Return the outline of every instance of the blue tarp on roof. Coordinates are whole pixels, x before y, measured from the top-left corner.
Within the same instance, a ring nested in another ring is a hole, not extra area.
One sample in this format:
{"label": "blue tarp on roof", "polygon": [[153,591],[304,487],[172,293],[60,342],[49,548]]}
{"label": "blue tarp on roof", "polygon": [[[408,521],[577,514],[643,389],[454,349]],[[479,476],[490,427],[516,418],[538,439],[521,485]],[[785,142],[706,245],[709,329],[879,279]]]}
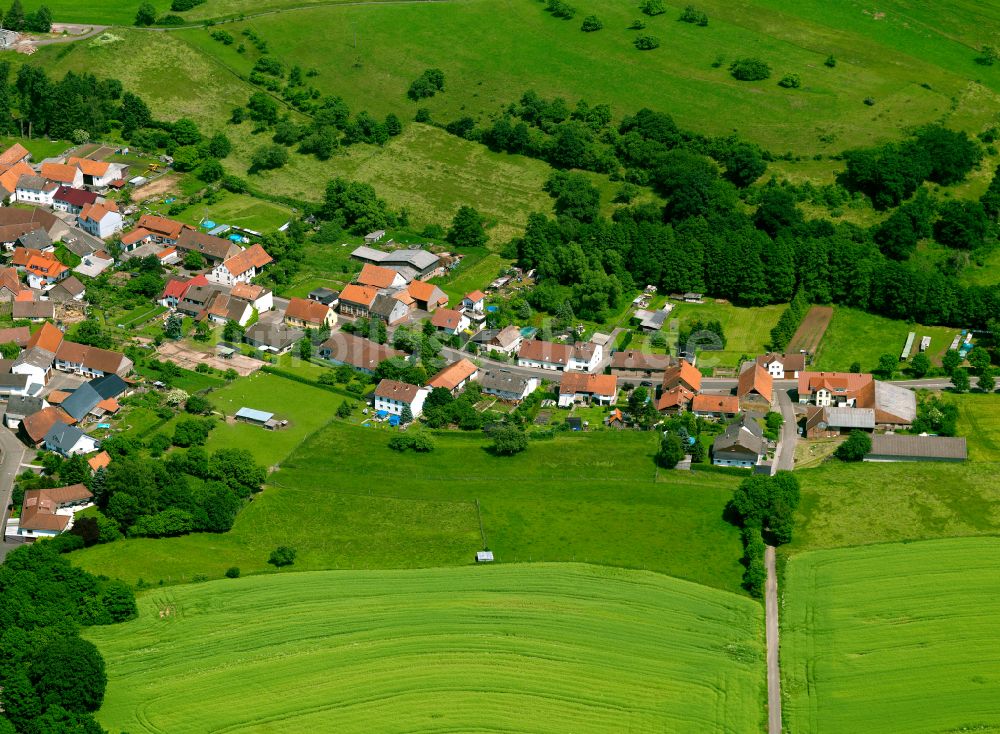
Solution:
{"label": "blue tarp on roof", "polygon": [[234,417],[249,420],[255,422],[265,423],[273,418],[273,413],[242,407],[236,413]]}

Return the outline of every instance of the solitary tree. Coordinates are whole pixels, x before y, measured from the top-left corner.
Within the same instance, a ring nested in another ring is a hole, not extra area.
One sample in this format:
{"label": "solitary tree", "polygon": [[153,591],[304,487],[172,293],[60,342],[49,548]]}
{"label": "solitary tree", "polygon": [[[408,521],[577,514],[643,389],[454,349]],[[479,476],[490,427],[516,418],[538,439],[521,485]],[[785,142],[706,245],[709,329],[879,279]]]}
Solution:
{"label": "solitary tree", "polygon": [[656,461],[659,466],[670,469],[674,468],[684,457],[684,449],[680,439],[676,434],[670,433],[662,438],[659,451],[657,452]]}
{"label": "solitary tree", "polygon": [[891,354],[883,354],[879,359],[877,370],[885,379],[890,379],[898,365],[898,361],[896,357]]}
{"label": "solitary tree", "polygon": [[313,346],[311,340],[307,337],[304,338],[299,341],[299,355],[301,359],[307,361],[311,359],[313,351]]}
{"label": "solitary tree", "polygon": [[951,375],[956,368],[962,363],[963,359],[958,351],[949,349],[942,357],[942,366],[946,374]]}
{"label": "solitary tree", "polygon": [[447,241],[457,247],[481,247],[485,245],[488,238],[485,232],[483,219],[477,210],[469,206],[462,206],[456,214],[447,235]]}
{"label": "solitary tree", "polygon": [[150,2],[143,2],[138,9],[135,18],[135,26],[152,26],[156,21],[156,9]]}
{"label": "solitary tree", "polygon": [[968,370],[964,368],[956,368],[952,371],[951,378],[953,388],[956,393],[965,393],[969,391],[971,387],[971,383]]}
{"label": "solitary tree", "polygon": [[976,346],[967,353],[967,360],[971,367],[972,374],[976,375],[980,375],[990,366],[991,360],[989,352],[984,348],[980,346]]}
{"label": "solitary tree", "polygon": [[413,415],[412,411],[408,405],[404,405],[401,412],[400,419],[401,423],[407,424],[413,421]]}
{"label": "solitary tree", "polygon": [[502,456],[510,456],[526,450],[528,444],[528,440],[524,431],[514,426],[504,426],[497,429],[493,432],[493,442],[492,449],[495,454]]}
{"label": "solitary tree", "polygon": [[268,563],[277,567],[281,567],[293,564],[297,553],[295,548],[287,546],[279,546],[269,555]]}
{"label": "solitary tree", "polygon": [[184,267],[189,270],[199,270],[204,268],[206,264],[203,256],[201,253],[191,250],[186,253],[184,257]]}
{"label": "solitary tree", "polygon": [[931,366],[929,358],[923,353],[918,353],[910,360],[910,369],[914,377],[919,378],[925,377]]}
{"label": "solitary tree", "polygon": [[992,368],[988,368],[982,372],[978,379],[978,386],[983,392],[990,393],[995,389],[995,378]]}
{"label": "solitary tree", "polygon": [[871,450],[871,439],[869,435],[863,431],[857,430],[851,432],[847,440],[838,447],[835,452],[835,456],[843,461],[852,462],[861,461]]}

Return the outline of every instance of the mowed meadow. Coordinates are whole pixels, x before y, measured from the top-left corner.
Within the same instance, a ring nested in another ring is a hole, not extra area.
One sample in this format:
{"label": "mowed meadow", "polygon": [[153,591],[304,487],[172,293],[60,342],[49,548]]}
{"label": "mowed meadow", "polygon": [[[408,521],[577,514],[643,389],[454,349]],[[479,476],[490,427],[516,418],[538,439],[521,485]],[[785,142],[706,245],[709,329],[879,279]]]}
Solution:
{"label": "mowed meadow", "polygon": [[121,625],[86,630],[107,661],[110,686],[97,719],[109,730],[148,733],[319,731],[357,732],[530,731],[540,734],[685,731],[746,733],[759,731],[763,716],[763,615],[760,605],[743,597],[649,573],[563,564],[388,572],[320,572],[226,580],[151,591],[140,596],[140,619]]}
{"label": "mowed meadow", "polygon": [[963,731],[995,731],[1000,729],[1000,646],[1000,577],[995,566],[1000,553],[1000,538],[969,538],[810,552],[791,557],[784,573],[781,650],[784,725],[788,731],[834,734],[877,731],[881,734],[933,734]]}
{"label": "mowed meadow", "polygon": [[275,470],[263,492],[241,511],[231,532],[158,539],[139,538],[92,547],[73,554],[74,561],[89,570],[135,583],[181,583],[201,575],[219,579],[231,565],[247,573],[273,572],[266,559],[278,544],[297,548],[296,570],[408,568],[468,565],[486,544],[502,562],[575,561],[654,570],[739,593],[741,547],[738,530],[723,519],[724,508],[740,478],[704,472],[656,471],[656,436],[640,432],[563,434],[554,439],[532,441],[527,451],[515,457],[497,457],[486,451],[488,443],[481,433],[435,432],[436,449],[430,454],[398,453],[388,449],[389,432],[359,425],[360,413],[350,422],[332,418],[343,397],[276,376],[261,374],[234,382],[208,396],[216,408],[230,415],[242,406],[272,411],[292,424],[285,430],[271,433],[247,424],[220,424],[211,432],[207,449],[246,448]]}

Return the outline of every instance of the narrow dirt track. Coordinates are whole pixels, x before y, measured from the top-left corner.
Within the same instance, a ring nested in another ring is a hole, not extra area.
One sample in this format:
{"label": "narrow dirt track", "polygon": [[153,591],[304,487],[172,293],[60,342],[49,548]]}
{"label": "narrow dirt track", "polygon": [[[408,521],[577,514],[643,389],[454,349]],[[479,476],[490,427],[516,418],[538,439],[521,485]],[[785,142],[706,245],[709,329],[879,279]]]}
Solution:
{"label": "narrow dirt track", "polygon": [[765,556],[767,575],[765,600],[766,622],[766,643],[768,706],[768,734],[782,734],[782,728],[779,653],[779,633],[778,604],[775,555],[775,547],[767,546]]}

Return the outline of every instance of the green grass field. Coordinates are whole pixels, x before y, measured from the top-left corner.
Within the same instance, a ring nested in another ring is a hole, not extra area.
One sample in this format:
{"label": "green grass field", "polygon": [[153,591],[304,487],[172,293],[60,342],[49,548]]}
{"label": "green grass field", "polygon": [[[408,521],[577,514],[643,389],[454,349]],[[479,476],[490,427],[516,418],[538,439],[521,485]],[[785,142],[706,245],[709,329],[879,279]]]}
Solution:
{"label": "green grass field", "polygon": [[981,394],[949,395],[949,399],[959,405],[958,435],[968,436],[970,460],[985,462],[1000,462],[1000,394],[987,395]]}
{"label": "green grass field", "polygon": [[724,302],[716,302],[708,299],[704,304],[676,304],[668,318],[668,322],[677,319],[681,328],[686,323],[696,320],[708,321],[717,320],[721,322],[727,341],[725,351],[701,352],[698,365],[703,368],[718,364],[724,366],[736,366],[741,356],[746,355],[753,356],[765,352],[765,344],[770,338],[770,331],[777,322],[785,306],[775,305],[757,308],[740,308]]}
{"label": "green grass field", "polygon": [[[1000,485],[995,480],[999,464],[970,462],[955,464],[928,462],[912,463],[848,464],[832,461],[819,467],[795,472],[802,485],[802,497],[793,542],[787,548],[790,553],[806,549],[838,547],[921,539],[995,534],[1000,526]],[[969,436],[970,454],[974,459],[981,450],[976,436]]]}
{"label": "green grass field", "polygon": [[107,660],[110,686],[98,719],[109,730],[142,733],[319,731],[358,732],[472,731],[593,732],[654,731],[744,732],[759,731],[764,683],[762,609],[745,598],[658,575],[566,564],[394,572],[328,572],[226,580],[148,592],[140,597],[140,619],[121,625],[86,630]]}
{"label": "green grass field", "polygon": [[[478,499],[486,542],[500,561],[579,561],[653,570],[738,592],[741,572],[739,532],[721,518],[724,507],[739,479],[724,475],[678,472],[656,472],[652,460],[656,440],[647,434],[598,432],[533,442],[524,454],[504,459],[490,455],[480,434],[447,433],[436,436],[437,448],[430,455],[400,454],[388,450],[386,432],[335,421],[312,435],[286,458],[279,458],[281,435],[246,426],[218,426],[210,435],[209,450],[232,445],[252,448],[260,461],[281,466],[266,489],[240,514],[232,531],[222,535],[197,535],[161,540],[132,540],[89,548],[73,557],[84,567],[128,580],[178,582],[202,573],[217,578],[232,564],[253,572],[268,572],[267,555],[276,545],[291,544],[300,550],[298,566],[306,569],[423,567],[468,564],[482,545],[476,507]],[[281,388],[276,384],[269,404],[257,393],[253,406],[293,414]],[[309,398],[309,409],[319,424],[330,418]],[[285,380],[295,391],[307,387]],[[242,404],[234,391],[230,406]]]}
{"label": "green grass field", "polygon": [[898,357],[902,350],[909,332],[916,332],[915,347],[919,345],[920,338],[925,335],[932,336],[931,345],[926,353],[934,365],[940,366],[942,356],[959,329],[935,326],[930,327],[899,321],[853,309],[835,306],[834,315],[820,345],[812,367],[816,369],[846,371],[854,361],[860,362],[863,371],[875,370],[882,354],[891,354]]}
{"label": "green grass field", "polygon": [[784,727],[789,731],[847,734],[861,731],[885,734],[933,734],[964,731],[997,731],[1000,727],[1000,711],[995,704],[1000,694],[996,640],[1000,634],[1000,576],[996,572],[1000,538],[977,538],[888,545],[807,553],[791,557],[785,569],[781,646]]}
{"label": "green grass field", "polygon": [[[670,111],[684,127],[715,135],[736,132],[779,152],[828,153],[898,135],[904,128],[943,117],[960,126],[980,127],[991,121],[988,109],[1000,88],[1000,72],[974,64],[975,50],[1000,22],[995,12],[978,12],[968,0],[948,2],[948,13],[962,18],[963,34],[936,24],[933,15],[896,0],[879,7],[879,18],[859,2],[840,3],[834,10],[817,1],[790,6],[767,0],[738,5],[715,0],[699,5],[712,19],[707,29],[675,22],[683,4],[670,5],[666,14],[647,20],[647,31],[665,41],[655,52],[640,53],[631,46],[635,32],[626,29],[638,13],[635,2],[577,2],[578,18],[567,23],[551,17],[534,1],[465,0],[443,3],[333,5],[278,14],[231,25],[230,32],[250,26],[268,40],[273,53],[320,73],[313,83],[375,113],[410,111],[417,106],[405,99],[406,86],[426,67],[442,68],[448,81],[445,93],[420,103],[445,122],[465,114],[484,116],[531,88],[543,95],[610,103],[619,116],[646,106]],[[746,53],[759,56],[773,65],[773,79],[759,83],[738,83],[725,70],[729,60]],[[203,29],[178,33],[243,72],[254,62],[211,40]],[[600,33],[580,33],[579,18],[595,11],[606,25]],[[779,88],[775,81],[788,72],[800,73],[804,85],[796,91]],[[822,65],[830,53],[839,60],[835,70]],[[877,99],[873,108],[862,104],[867,95]],[[721,54],[722,67],[711,67]]]}

